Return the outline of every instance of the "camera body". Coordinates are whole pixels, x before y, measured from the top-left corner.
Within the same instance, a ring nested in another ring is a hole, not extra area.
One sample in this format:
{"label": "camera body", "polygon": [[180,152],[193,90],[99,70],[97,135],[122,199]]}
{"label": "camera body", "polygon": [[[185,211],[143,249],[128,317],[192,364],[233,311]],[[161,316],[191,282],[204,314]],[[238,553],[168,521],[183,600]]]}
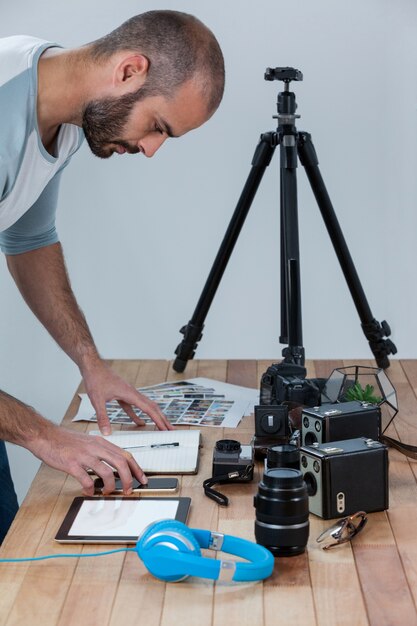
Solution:
{"label": "camera body", "polygon": [[271,365],[261,377],[260,394],[260,405],[277,405],[284,402],[311,407],[319,405],[321,398],[321,392],[320,379],[306,379],[306,369],[302,366],[290,363],[277,363]]}
{"label": "camera body", "polygon": [[257,405],[254,407],[255,423],[255,437],[279,438],[288,439],[290,432],[288,413],[288,406],[284,405]]}
{"label": "camera body", "polygon": [[255,405],[255,434],[252,441],[257,459],[261,459],[265,457],[270,446],[287,443],[291,435],[291,431],[288,413],[288,406],[284,404],[279,405]]}
{"label": "camera body", "polygon": [[310,512],[324,519],[329,519],[350,515],[360,510],[368,512],[387,510],[389,505],[388,486],[388,453],[387,446],[377,441],[363,437],[352,439],[300,447],[300,466],[309,494],[309,508]]}
{"label": "camera body", "polygon": [[232,477],[234,482],[248,482],[253,480],[254,462],[254,448],[250,445],[242,445],[237,440],[224,439],[216,442],[213,453],[212,477],[215,478],[228,476],[227,475],[236,473],[239,475]]}
{"label": "camera body", "polygon": [[310,446],[316,443],[323,443],[363,437],[376,440],[380,439],[381,429],[381,410],[377,405],[361,401],[352,401],[329,404],[303,409],[301,423],[301,445]]}

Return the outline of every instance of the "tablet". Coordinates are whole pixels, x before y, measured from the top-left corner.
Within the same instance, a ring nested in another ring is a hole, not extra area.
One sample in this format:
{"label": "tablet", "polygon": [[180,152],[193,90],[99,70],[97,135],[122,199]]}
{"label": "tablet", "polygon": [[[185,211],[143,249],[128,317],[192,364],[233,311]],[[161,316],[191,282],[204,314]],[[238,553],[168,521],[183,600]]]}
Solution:
{"label": "tablet", "polygon": [[82,496],[74,499],[55,537],[56,542],[65,543],[136,543],[141,533],[149,524],[164,519],[172,519],[186,523],[190,506],[191,499],[186,497],[143,498],[129,497],[114,497],[108,496],[98,497]]}

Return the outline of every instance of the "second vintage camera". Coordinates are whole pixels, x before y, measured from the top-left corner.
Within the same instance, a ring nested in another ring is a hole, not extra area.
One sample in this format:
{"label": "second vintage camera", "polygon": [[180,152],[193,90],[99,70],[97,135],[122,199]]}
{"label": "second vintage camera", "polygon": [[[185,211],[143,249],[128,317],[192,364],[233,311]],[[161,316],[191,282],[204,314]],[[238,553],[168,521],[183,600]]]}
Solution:
{"label": "second vintage camera", "polygon": [[388,451],[386,446],[380,442],[365,438],[352,439],[300,447],[300,467],[309,493],[309,508],[310,512],[325,519],[341,517],[352,514],[360,510],[368,512],[380,511],[388,509]]}

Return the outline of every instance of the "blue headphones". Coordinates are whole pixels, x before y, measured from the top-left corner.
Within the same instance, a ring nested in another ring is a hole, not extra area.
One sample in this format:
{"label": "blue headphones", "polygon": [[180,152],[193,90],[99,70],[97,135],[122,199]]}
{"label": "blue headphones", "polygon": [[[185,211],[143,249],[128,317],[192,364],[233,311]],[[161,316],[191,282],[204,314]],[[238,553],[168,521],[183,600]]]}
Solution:
{"label": "blue headphones", "polygon": [[[214,580],[233,581],[251,581],[264,579],[271,575],[274,567],[274,558],[271,552],[264,547],[253,542],[232,536],[206,530],[188,528],[184,523],[174,520],[163,520],[150,524],[143,532],[139,538],[135,548],[138,555],[152,575],[164,581],[175,582],[183,580],[189,576],[197,576]],[[245,563],[228,560],[220,560],[208,558],[201,556],[201,548],[211,549],[217,551],[221,551],[242,557],[250,562]]]}
{"label": "blue headphones", "polygon": [[[164,581],[171,582],[178,582],[192,575],[216,580],[233,581],[254,581],[264,579],[271,575],[274,567],[274,558],[271,552],[262,546],[249,541],[232,536],[206,530],[191,529],[181,522],[174,520],[163,520],[150,524],[143,532],[134,548],[125,548],[95,553],[71,553],[47,555],[33,557],[0,559],[1,563],[12,562],[37,561],[58,558],[83,558],[103,556],[119,552],[136,552],[152,575]],[[244,563],[227,560],[210,559],[201,556],[201,547],[218,551],[220,550],[243,558],[250,562]]]}

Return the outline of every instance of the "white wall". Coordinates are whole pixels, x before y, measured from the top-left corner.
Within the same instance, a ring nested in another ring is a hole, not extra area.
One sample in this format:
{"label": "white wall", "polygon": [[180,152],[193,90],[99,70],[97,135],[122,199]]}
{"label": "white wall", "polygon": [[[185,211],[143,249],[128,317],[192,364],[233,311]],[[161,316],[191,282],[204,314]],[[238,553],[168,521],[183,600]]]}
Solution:
{"label": "white wall", "polygon": [[[276,95],[283,85],[262,80],[266,66],[291,65],[303,70],[305,82],[294,84],[301,117],[297,128],[311,131],[327,186],[375,317],[389,320],[401,358],[417,358],[414,313],[417,307],[415,283],[417,215],[417,174],[416,125],[417,6],[413,0],[352,0],[348,3],[334,0],[253,1],[164,0],[163,6],[194,13],[216,32],[226,58],[227,84],[223,105],[207,125],[183,138],[168,142],[152,160],[125,155],[101,162],[84,146],[66,171],[61,189],[58,223],[74,288],[103,356],[110,358],[171,358],[180,337],[177,329],[189,320],[245,180],[260,133],[275,129]],[[206,322],[206,331],[196,356],[204,358],[280,358],[279,331],[279,154],[269,167]],[[298,176],[302,280],[304,342],[307,358],[370,358],[370,351],[303,170]],[[78,382],[78,371],[53,343],[24,306],[2,262],[0,269],[1,306],[0,311],[0,387],[40,409],[49,419],[60,420]],[[67,2],[16,0],[1,8],[0,35],[31,34],[74,47],[103,35],[131,15],[162,5],[149,1],[74,0]],[[12,449],[11,460],[20,498],[25,494],[37,464],[27,451]]]}

